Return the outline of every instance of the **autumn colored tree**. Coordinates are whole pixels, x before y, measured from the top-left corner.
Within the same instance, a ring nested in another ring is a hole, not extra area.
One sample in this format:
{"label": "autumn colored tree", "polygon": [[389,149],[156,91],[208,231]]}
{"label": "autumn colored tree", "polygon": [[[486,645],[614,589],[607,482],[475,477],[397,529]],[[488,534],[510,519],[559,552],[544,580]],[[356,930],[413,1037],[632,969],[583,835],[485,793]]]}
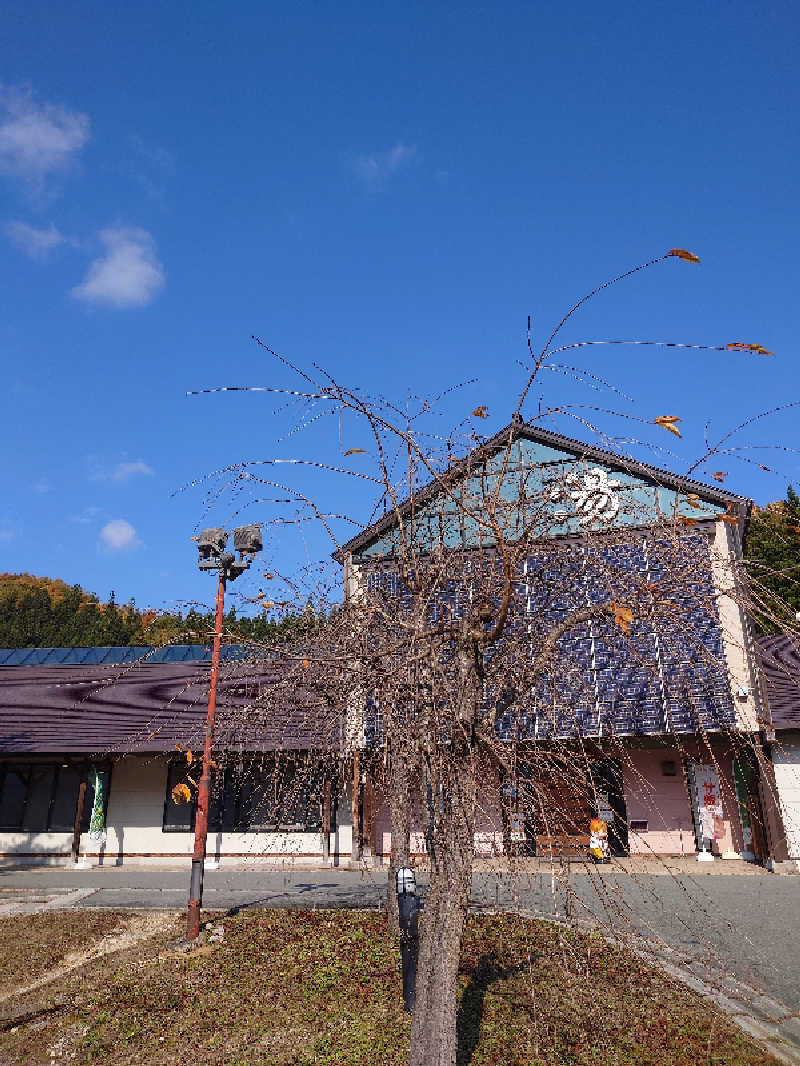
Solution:
{"label": "autumn colored tree", "polygon": [[[724,594],[745,614],[750,606],[737,546],[746,517],[745,501],[728,492],[703,493],[665,475],[664,489],[622,491],[603,469],[592,467],[592,449],[555,469],[530,445],[532,427],[571,409],[560,403],[527,413],[534,382],[564,353],[588,344],[630,343],[768,356],[761,344],[681,345],[636,340],[557,343],[561,330],[584,303],[608,286],[671,258],[698,263],[692,252],[674,249],[588,292],[563,318],[539,349],[528,335],[529,364],[506,429],[488,440],[480,435],[485,404],[449,435],[427,429],[430,401],[396,405],[343,386],[323,371],[305,372],[263,344],[262,348],[297,375],[296,388],[258,386],[258,391],[287,395],[308,408],[298,425],[315,424],[326,414],[356,438],[335,464],[314,457],[239,464],[225,475],[238,488],[256,489],[260,505],[281,509],[274,521],[317,522],[329,533],[344,574],[344,603],[318,577],[314,602],[328,617],[311,640],[290,641],[277,652],[281,678],[250,707],[250,726],[277,714],[288,693],[302,689],[322,699],[345,748],[371,758],[372,770],[385,787],[393,827],[388,899],[393,900],[393,872],[409,860],[411,824],[424,822],[431,882],[426,895],[409,1066],[453,1066],[456,1060],[457,971],[471,888],[478,794],[486,781],[517,782],[523,764],[529,796],[545,821],[542,837],[552,840],[569,828],[569,803],[549,787],[556,778],[588,801],[598,790],[590,765],[598,750],[626,752],[614,736],[615,703],[605,704],[598,685],[603,670],[624,672],[642,714],[648,713],[648,693],[658,690],[658,711],[641,729],[667,735],[688,755],[710,730],[726,729],[758,759],[758,747],[736,732],[729,668],[719,643],[706,638],[720,618],[714,567],[726,574]],[[369,483],[378,490],[373,515],[383,515],[363,543],[337,536],[337,510],[273,474],[278,463]],[[272,612],[299,608],[299,583],[286,580],[283,593],[265,604]],[[633,419],[681,436],[680,415],[651,412]],[[621,470],[631,486],[642,469],[632,458]],[[726,454],[725,438],[708,449],[705,460]],[[511,786],[503,791],[504,818],[512,818]],[[584,666],[587,641],[593,646],[591,671]],[[593,428],[584,411],[573,412],[583,426]],[[507,843],[515,832],[507,821],[503,835]],[[725,472],[711,471],[713,481],[724,482]]]}
{"label": "autumn colored tree", "polygon": [[[190,609],[186,614],[137,610],[134,603],[123,605],[116,604],[113,591],[105,605],[79,585],[69,586],[64,581],[25,574],[1,574],[0,579],[0,648],[140,646],[207,642],[214,631],[214,612]],[[286,639],[296,630],[297,620],[290,615],[275,620],[260,613],[254,616],[240,615],[232,608],[226,616],[225,638],[227,642],[250,641],[265,643]]]}

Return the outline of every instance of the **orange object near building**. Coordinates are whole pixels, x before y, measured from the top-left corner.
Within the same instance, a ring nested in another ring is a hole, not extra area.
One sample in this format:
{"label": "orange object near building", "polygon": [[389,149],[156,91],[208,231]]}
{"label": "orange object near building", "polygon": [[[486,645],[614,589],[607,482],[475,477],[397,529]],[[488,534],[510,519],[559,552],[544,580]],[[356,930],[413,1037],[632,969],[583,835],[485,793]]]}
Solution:
{"label": "orange object near building", "polygon": [[606,820],[595,818],[590,820],[589,825],[590,834],[589,851],[591,858],[598,862],[609,862],[608,827]]}

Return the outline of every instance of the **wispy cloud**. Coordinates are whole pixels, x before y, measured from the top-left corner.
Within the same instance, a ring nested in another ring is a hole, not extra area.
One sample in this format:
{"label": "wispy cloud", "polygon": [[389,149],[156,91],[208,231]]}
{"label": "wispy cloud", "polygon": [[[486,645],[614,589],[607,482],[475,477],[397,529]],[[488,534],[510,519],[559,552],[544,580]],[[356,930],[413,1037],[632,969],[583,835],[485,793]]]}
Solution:
{"label": "wispy cloud", "polygon": [[119,227],[103,229],[99,236],[107,251],[91,263],[84,281],[71,290],[74,297],[88,304],[123,309],[147,306],[164,285],[165,275],[163,266],[156,256],[155,243],[151,235],[143,229]]}
{"label": "wispy cloud", "polygon": [[352,164],[354,172],[358,178],[368,185],[374,185],[385,180],[402,168],[411,163],[417,155],[417,147],[399,142],[391,148],[382,152],[357,156]]}
{"label": "wispy cloud", "polygon": [[94,506],[88,506],[79,514],[70,516],[69,521],[85,525],[91,524],[98,519],[101,512],[101,508]]}
{"label": "wispy cloud", "polygon": [[45,260],[54,249],[65,243],[72,243],[52,223],[46,229],[33,226],[21,221],[12,221],[6,224],[6,232],[12,242],[16,245],[31,258],[37,260]]}
{"label": "wispy cloud", "polygon": [[119,463],[111,475],[112,480],[119,482],[124,482],[137,475],[153,476],[154,472],[152,468],[142,460],[123,462]]}
{"label": "wispy cloud", "polygon": [[87,115],[53,104],[38,102],[29,89],[0,87],[0,173],[40,183],[49,175],[67,168],[89,139],[90,123]]}
{"label": "wispy cloud", "polygon": [[140,458],[135,460],[124,458],[116,464],[112,466],[96,455],[90,455],[86,457],[88,479],[93,482],[111,481],[119,483],[123,483],[137,476],[154,476],[154,471],[150,465]]}
{"label": "wispy cloud", "polygon": [[127,520],[119,518],[111,520],[103,526],[100,532],[100,541],[103,548],[109,552],[120,552],[133,549],[140,546],[141,542],[138,537],[135,529]]}
{"label": "wispy cloud", "polygon": [[148,196],[157,201],[164,201],[168,180],[174,176],[176,169],[176,158],[173,153],[134,134],[128,137],[130,155],[121,168],[124,173],[138,183]]}
{"label": "wispy cloud", "polygon": [[34,491],[40,494],[45,494],[50,491],[51,487],[50,482],[46,478],[42,478],[33,484]]}
{"label": "wispy cloud", "polygon": [[16,531],[7,524],[1,521],[0,522],[0,544],[12,541],[16,535]]}

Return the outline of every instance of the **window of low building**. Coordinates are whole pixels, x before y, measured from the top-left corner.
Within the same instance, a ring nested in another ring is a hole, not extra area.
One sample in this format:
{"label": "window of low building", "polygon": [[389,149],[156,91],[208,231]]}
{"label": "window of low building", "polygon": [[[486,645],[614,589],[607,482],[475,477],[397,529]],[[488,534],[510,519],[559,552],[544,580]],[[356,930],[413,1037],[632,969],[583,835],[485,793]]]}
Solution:
{"label": "window of low building", "polygon": [[[50,810],[50,827],[55,831],[72,831],[74,827],[77,803],[81,777],[81,771],[76,767],[67,765],[55,767],[56,782]],[[91,799],[87,790],[86,808],[91,808]]]}
{"label": "window of low building", "polygon": [[[74,828],[81,777],[84,768],[80,764],[58,761],[0,761],[0,830],[31,832],[71,832]],[[104,819],[107,807],[111,774],[111,764],[95,765],[101,780],[103,792]],[[87,788],[81,831],[88,831],[93,798],[91,789]]]}
{"label": "window of low building", "polygon": [[177,785],[187,782],[188,775],[186,763],[182,760],[170,762],[168,769],[162,828],[163,832],[194,832],[197,798],[196,790],[191,788],[191,800],[187,803],[176,803],[173,797],[173,791]]}
{"label": "window of low building", "polygon": [[[242,832],[290,831],[318,832],[321,828],[322,772],[316,765],[288,759],[265,758],[233,763],[212,775],[211,798],[209,809],[209,831]],[[163,825],[164,832],[194,832],[197,801],[197,789],[193,782],[199,779],[199,770],[190,771],[183,759],[170,762],[167,777]],[[191,799],[189,803],[175,804],[172,794],[173,788],[183,782],[190,784]]]}
{"label": "window of low building", "polygon": [[2,781],[0,785],[0,825],[4,829],[14,830],[22,828],[26,805],[30,768],[27,764],[4,766],[2,770]]}

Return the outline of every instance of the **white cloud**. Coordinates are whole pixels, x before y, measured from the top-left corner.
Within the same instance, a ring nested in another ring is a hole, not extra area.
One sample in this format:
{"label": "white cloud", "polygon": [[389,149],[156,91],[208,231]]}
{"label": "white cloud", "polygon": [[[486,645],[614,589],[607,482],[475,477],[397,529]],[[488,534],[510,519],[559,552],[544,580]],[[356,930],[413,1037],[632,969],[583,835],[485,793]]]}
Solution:
{"label": "white cloud", "polygon": [[105,524],[100,532],[100,539],[103,546],[108,552],[117,552],[135,548],[141,544],[134,527],[126,519],[114,519]]}
{"label": "white cloud", "polygon": [[38,103],[30,91],[21,89],[5,89],[0,89],[0,173],[40,182],[50,173],[65,169],[88,141],[90,124],[87,115],[52,104]]}
{"label": "white cloud", "polygon": [[105,254],[93,261],[83,282],[71,290],[74,297],[87,303],[121,309],[146,306],[162,287],[165,279],[164,270],[155,253],[155,244],[152,237],[147,231],[136,228],[108,228],[100,232],[100,238],[106,249]]}
{"label": "white cloud", "polygon": [[90,506],[85,508],[80,514],[70,516],[69,521],[82,524],[92,524],[101,512],[101,508],[94,506]]}
{"label": "white cloud", "polygon": [[125,482],[132,478],[140,475],[147,476],[154,476],[154,470],[143,459],[131,460],[127,458],[127,453],[123,452],[124,458],[113,467],[95,455],[86,456],[86,461],[88,469],[87,476],[89,481],[112,481],[120,483]]}
{"label": "white cloud", "polygon": [[353,168],[356,175],[367,184],[373,185],[389,177],[402,167],[410,163],[415,157],[417,153],[416,146],[406,144],[399,142],[392,148],[384,152],[358,156],[354,161]]}
{"label": "white cloud", "polygon": [[47,258],[52,250],[68,241],[52,223],[46,228],[38,228],[21,221],[11,221],[6,226],[6,233],[12,241],[16,245],[32,259],[43,260]]}
{"label": "white cloud", "polygon": [[153,476],[154,472],[152,468],[142,460],[119,463],[112,474],[112,480],[117,481],[126,481],[132,477],[139,475]]}

